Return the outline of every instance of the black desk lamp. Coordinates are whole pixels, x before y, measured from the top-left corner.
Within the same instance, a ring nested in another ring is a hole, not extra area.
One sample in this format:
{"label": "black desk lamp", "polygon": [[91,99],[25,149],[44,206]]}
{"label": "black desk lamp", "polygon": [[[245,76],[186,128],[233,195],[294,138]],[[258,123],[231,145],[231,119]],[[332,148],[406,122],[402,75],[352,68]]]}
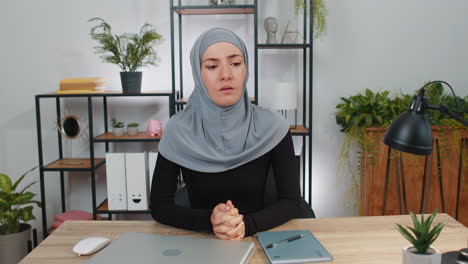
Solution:
{"label": "black desk lamp", "polygon": [[464,125],[468,127],[468,121],[463,119],[456,113],[452,111],[445,105],[432,105],[428,104],[428,98],[423,96],[425,92],[424,88],[435,83],[442,83],[447,85],[452,91],[455,97],[452,87],[445,81],[433,81],[423,86],[417,96],[414,96],[413,100],[407,112],[401,114],[398,118],[393,121],[386,131],[383,142],[390,147],[401,151],[419,155],[429,155],[432,151],[432,130],[428,119],[425,114],[426,109],[433,109],[449,115]]}

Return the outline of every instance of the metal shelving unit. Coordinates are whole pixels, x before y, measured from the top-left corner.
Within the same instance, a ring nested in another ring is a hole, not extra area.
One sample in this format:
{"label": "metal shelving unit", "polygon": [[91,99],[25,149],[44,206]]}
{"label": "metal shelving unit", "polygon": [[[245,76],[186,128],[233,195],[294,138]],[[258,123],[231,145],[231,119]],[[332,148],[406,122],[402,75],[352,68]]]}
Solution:
{"label": "metal shelving unit", "polygon": [[[188,15],[229,15],[250,14],[254,16],[254,21],[253,25],[254,33],[254,71],[255,75],[254,82],[254,97],[249,98],[253,104],[258,104],[258,72],[259,68],[258,61],[258,54],[259,50],[271,49],[284,50],[295,49],[302,50],[303,54],[303,110],[302,108],[303,117],[302,124],[295,126],[291,126],[290,132],[294,136],[301,136],[303,141],[302,154],[303,196],[306,192],[306,177],[308,181],[308,197],[305,199],[311,204],[312,174],[312,135],[311,131],[312,123],[312,63],[313,46],[312,44],[313,34],[313,30],[312,19],[307,20],[307,14],[312,14],[312,0],[303,0],[305,5],[308,7],[308,12],[304,12],[303,21],[304,42],[299,44],[268,44],[258,43],[258,0],[253,0],[253,5],[236,5],[228,6],[222,5],[190,6],[182,5],[180,0],[177,1],[177,5],[171,0],[170,3],[171,49],[172,75],[172,92],[175,96],[174,112],[182,110],[187,101],[188,96],[184,95],[183,78],[182,37],[183,33],[182,22],[183,16]],[[176,87],[175,36],[175,13],[178,19],[177,27],[178,31],[179,83],[179,87]],[[309,165],[306,170],[306,160]],[[274,4],[269,1],[268,4]]]}
{"label": "metal shelving unit", "polygon": [[[43,238],[45,238],[48,234],[46,208],[46,195],[45,188],[44,173],[51,171],[60,172],[61,198],[62,212],[66,212],[65,199],[65,195],[64,172],[77,171],[89,172],[91,179],[92,203],[93,217],[96,219],[97,214],[108,214],[110,218],[112,214],[128,214],[149,213],[149,210],[141,211],[114,211],[106,209],[107,200],[103,201],[98,207],[96,200],[96,187],[95,170],[105,164],[105,159],[101,157],[95,157],[95,143],[104,143],[106,152],[109,151],[109,143],[130,142],[156,142],[160,140],[160,136],[151,137],[142,132],[134,136],[129,136],[115,137],[109,132],[108,121],[108,109],[107,102],[108,98],[117,97],[168,97],[170,115],[174,115],[174,94],[170,91],[147,91],[137,94],[124,94],[121,92],[112,92],[85,94],[63,94],[53,93],[36,95],[35,100],[37,128],[39,163],[40,182],[42,209]],[[87,98],[88,112],[89,158],[63,158],[63,152],[62,137],[61,133],[57,130],[58,147],[58,158],[44,166],[43,154],[41,116],[41,99],[55,99],[56,109],[56,120],[60,121],[62,117],[60,102],[61,98]],[[93,131],[94,126],[92,105],[93,99],[102,99],[104,120],[104,133],[95,137]]]}

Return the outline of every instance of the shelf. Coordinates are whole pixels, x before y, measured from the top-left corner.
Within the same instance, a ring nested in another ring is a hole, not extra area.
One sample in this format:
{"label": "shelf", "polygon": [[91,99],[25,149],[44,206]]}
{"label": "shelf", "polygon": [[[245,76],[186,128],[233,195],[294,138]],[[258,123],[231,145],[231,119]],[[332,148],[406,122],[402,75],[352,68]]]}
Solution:
{"label": "shelf", "polygon": [[142,131],[144,132],[138,132],[138,134],[133,136],[127,135],[129,134],[125,134],[122,136],[116,136],[111,132],[106,133],[102,134],[95,138],[94,142],[149,142],[155,142],[160,141],[161,137],[162,136],[148,136],[146,131]]}
{"label": "shelf", "polygon": [[[93,168],[91,168],[91,163],[89,158],[68,158],[66,159],[60,159],[53,162],[49,164],[44,167],[44,171],[89,171]],[[95,158],[94,161],[94,169],[98,168],[99,167],[105,163],[105,159],[103,158]]]}
{"label": "shelf", "polygon": [[309,135],[309,129],[302,125],[297,125],[294,129],[294,126],[290,126],[290,131],[291,135]]}
{"label": "shelf", "polygon": [[98,215],[99,214],[149,214],[152,212],[149,210],[109,210],[108,207],[108,202],[106,198],[98,207],[97,210]]}
{"label": "shelf", "polygon": [[206,15],[215,14],[213,15],[220,14],[255,14],[255,5],[234,5],[230,6],[220,5],[214,5],[212,6],[174,6],[174,11],[181,15]]}
{"label": "shelf", "polygon": [[[188,98],[180,98],[182,99],[177,99],[175,103],[175,104],[182,105],[187,103],[188,102]],[[255,102],[255,98],[253,97],[249,97],[249,98],[251,102]]]}
{"label": "shelf", "polygon": [[36,97],[44,98],[45,97],[90,97],[88,96],[95,97],[111,97],[126,96],[124,97],[131,96],[169,96],[173,93],[169,90],[157,90],[159,91],[153,90],[155,91],[143,91],[140,93],[124,93],[121,91],[108,91],[97,93],[83,93],[69,94],[65,94],[54,92],[43,94],[36,95]]}
{"label": "shelf", "polygon": [[259,49],[298,49],[309,48],[310,46],[310,44],[257,44],[256,48],[257,47]]}

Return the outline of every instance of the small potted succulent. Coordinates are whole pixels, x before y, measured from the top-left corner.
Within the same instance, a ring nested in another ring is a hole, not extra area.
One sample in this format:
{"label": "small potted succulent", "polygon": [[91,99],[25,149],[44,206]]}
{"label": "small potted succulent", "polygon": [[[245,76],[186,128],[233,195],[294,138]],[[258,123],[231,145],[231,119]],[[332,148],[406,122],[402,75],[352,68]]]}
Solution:
{"label": "small potted succulent", "polygon": [[139,124],[135,122],[127,124],[127,134],[131,136],[133,136],[138,134],[138,130]]}
{"label": "small potted succulent", "polygon": [[412,244],[402,249],[403,264],[440,264],[442,257],[440,251],[430,246],[438,237],[446,223],[447,222],[441,222],[431,229],[432,223],[438,211],[437,209],[425,220],[422,214],[420,222],[415,214],[411,212],[411,215],[413,223],[413,227],[406,226],[407,228],[397,224],[397,230]]}
{"label": "small potted succulent", "polygon": [[112,118],[112,133],[116,136],[123,136],[124,132],[124,128],[125,126],[124,122],[119,121],[115,118]]}
{"label": "small potted succulent", "polygon": [[19,185],[28,173],[34,170],[36,167],[23,174],[14,184],[8,175],[4,174],[0,174],[0,263],[5,264],[9,264],[18,263],[28,252],[28,242],[31,238],[31,226],[26,222],[36,219],[32,213],[34,204],[41,208],[41,202],[32,199],[37,195],[27,190],[36,182],[33,182],[17,191]]}

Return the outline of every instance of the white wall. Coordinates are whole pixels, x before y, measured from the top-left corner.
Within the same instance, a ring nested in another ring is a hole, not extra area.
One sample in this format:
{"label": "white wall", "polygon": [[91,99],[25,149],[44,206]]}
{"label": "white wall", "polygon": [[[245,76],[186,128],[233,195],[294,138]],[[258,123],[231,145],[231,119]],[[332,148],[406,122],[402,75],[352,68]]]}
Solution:
{"label": "white wall", "polygon": [[345,208],[344,194],[349,188],[349,174],[336,176],[336,163],[343,137],[334,119],[335,106],[340,102],[339,97],[352,95],[367,88],[377,91],[388,89],[396,93],[400,91],[410,93],[421,87],[427,80],[447,80],[459,95],[466,95],[468,83],[468,21],[466,17],[468,2],[463,0],[438,1],[434,0],[394,0],[390,1],[358,0],[342,1],[327,1],[329,12],[327,37],[315,42],[314,61],[313,181],[313,207],[319,216],[341,216],[358,213],[356,208]]}
{"label": "white wall", "polygon": [[[345,207],[344,192],[349,189],[349,176],[343,175],[337,179],[336,164],[342,138],[334,119],[335,108],[340,96],[348,96],[366,88],[375,90],[386,89],[409,92],[415,90],[425,81],[439,79],[449,81],[458,93],[466,95],[468,50],[468,21],[465,15],[468,3],[464,0],[439,1],[435,0],[391,1],[359,0],[328,0],[328,36],[314,42],[313,173],[313,207],[319,217],[339,216],[356,214],[356,209]],[[146,21],[153,24],[166,40],[158,48],[162,63],[157,67],[144,69],[143,90],[171,90],[170,67],[170,32],[169,1],[143,0],[128,1],[124,0],[78,1],[49,0],[37,1],[17,0],[4,2],[0,11],[0,75],[2,82],[0,99],[3,113],[0,117],[0,170],[16,178],[23,172],[38,164],[34,95],[51,92],[57,89],[58,80],[65,77],[104,76],[111,87],[120,88],[119,70],[116,66],[102,63],[93,52],[94,43],[89,36],[90,25],[86,20],[98,16],[106,19],[117,33],[137,30]],[[188,17],[184,22],[184,84],[189,91],[192,82],[188,59],[188,53],[192,42],[202,30],[211,26],[223,26],[231,28],[244,37],[248,45],[254,41],[252,27],[241,24],[245,18],[251,24],[252,18],[245,16]],[[151,118],[167,119],[167,99],[115,99],[110,102],[110,115],[119,117],[125,121],[145,121]],[[91,211],[89,176],[85,174],[74,174],[67,178],[67,207]],[[286,59],[297,57],[299,53],[278,54],[269,52],[260,53],[259,61],[265,68],[276,65],[266,71],[260,66],[259,79],[267,79],[286,70],[288,74],[280,76],[288,80],[294,79],[288,70],[296,64]],[[57,136],[55,128],[53,99],[46,99],[42,105],[43,138],[46,163],[56,158]],[[259,42],[264,41],[263,19],[267,16],[277,16],[280,22],[279,37],[291,12],[281,12],[294,1],[281,1],[278,6],[260,0],[259,21]],[[55,173],[46,173],[48,216],[51,225],[53,215],[60,212],[59,176]],[[66,156],[86,156],[87,148],[86,142],[65,141]],[[84,100],[66,100],[64,107],[71,113],[75,113],[86,119]],[[102,198],[105,191],[103,173],[99,173],[98,197]],[[120,146],[116,148],[146,149],[154,146]],[[187,1],[194,4],[204,4],[205,0]],[[100,112],[100,105],[96,100],[94,107]],[[35,216],[40,219],[40,210],[35,210]],[[38,180],[38,172],[30,175]],[[103,153],[103,148],[98,146],[98,153]],[[33,189],[39,194],[39,184]],[[40,229],[40,220],[34,225]],[[251,78],[250,91],[253,83]]]}

